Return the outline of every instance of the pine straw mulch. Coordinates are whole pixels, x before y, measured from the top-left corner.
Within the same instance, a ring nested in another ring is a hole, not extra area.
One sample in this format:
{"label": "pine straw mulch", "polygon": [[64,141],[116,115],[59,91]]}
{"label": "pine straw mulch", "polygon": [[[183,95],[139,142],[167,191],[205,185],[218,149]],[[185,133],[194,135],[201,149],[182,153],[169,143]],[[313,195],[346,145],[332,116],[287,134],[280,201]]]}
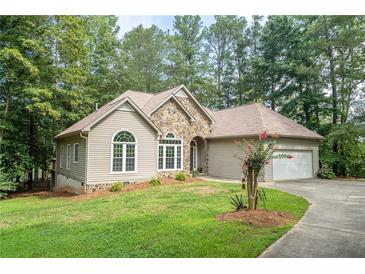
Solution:
{"label": "pine straw mulch", "polygon": [[276,211],[268,211],[264,209],[250,210],[243,209],[238,211],[228,212],[218,216],[215,218],[219,221],[225,222],[228,221],[237,221],[260,227],[269,227],[282,226],[287,224],[294,220],[294,216],[289,213]]}
{"label": "pine straw mulch", "polygon": [[[83,201],[94,199],[99,197],[116,195],[120,193],[137,191],[143,189],[147,188],[152,187],[148,182],[144,181],[145,182],[139,182],[122,187],[124,188],[120,192],[102,191],[93,192],[84,194],[77,194],[66,192],[53,192],[49,191],[31,192],[16,192],[11,194],[6,197],[9,199],[20,197],[28,197],[35,196],[46,199],[49,198],[61,197],[62,198],[67,198],[68,200]],[[161,185],[168,185],[188,183],[198,182],[202,182],[207,180],[200,178],[195,178],[187,176],[185,181],[178,181],[172,178],[160,178]]]}

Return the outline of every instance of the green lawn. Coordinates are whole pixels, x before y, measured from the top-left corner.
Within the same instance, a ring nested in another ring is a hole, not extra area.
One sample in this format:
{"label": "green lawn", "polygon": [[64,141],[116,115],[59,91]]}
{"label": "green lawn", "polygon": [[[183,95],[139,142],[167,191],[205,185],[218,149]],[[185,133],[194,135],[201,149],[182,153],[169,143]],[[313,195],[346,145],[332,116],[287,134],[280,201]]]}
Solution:
{"label": "green lawn", "polygon": [[[255,257],[292,227],[294,223],[286,226],[273,228],[260,228],[237,222],[222,223],[215,220],[215,216],[231,210],[230,197],[239,190],[239,185],[213,182],[194,183],[152,187],[148,189],[102,197],[86,201],[77,201],[66,198],[22,197],[0,201],[0,257]],[[309,205],[305,199],[286,193],[267,188],[268,204],[269,209],[291,212],[298,221]]]}

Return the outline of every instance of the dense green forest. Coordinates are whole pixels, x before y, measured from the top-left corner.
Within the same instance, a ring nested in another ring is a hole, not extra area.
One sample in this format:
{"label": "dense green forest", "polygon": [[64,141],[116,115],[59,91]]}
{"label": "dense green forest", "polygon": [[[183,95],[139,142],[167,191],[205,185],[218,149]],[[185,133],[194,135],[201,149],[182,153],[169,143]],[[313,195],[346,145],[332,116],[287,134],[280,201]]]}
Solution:
{"label": "dense green forest", "polygon": [[204,106],[214,109],[219,109],[254,102],[260,102],[326,137],[321,146],[320,155],[321,165],[328,165],[338,176],[365,176],[365,16],[254,16],[250,18],[234,16],[215,16],[215,23],[204,28],[200,16],[175,16],[173,29],[166,32],[154,26],[149,28],[137,27],[120,38],[117,17],[111,16],[0,16],[0,174],[1,182],[19,181],[38,169],[47,169],[54,154],[54,135],[93,111],[97,102],[100,106],[128,89],[157,92],[178,84],[185,84]]}

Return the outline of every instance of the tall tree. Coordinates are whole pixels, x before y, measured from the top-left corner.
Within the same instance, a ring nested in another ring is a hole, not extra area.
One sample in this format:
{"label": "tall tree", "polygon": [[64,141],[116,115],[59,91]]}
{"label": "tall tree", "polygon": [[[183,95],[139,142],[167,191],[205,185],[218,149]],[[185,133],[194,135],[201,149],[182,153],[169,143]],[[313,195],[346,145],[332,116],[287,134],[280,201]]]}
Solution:
{"label": "tall tree", "polygon": [[261,82],[261,89],[265,94],[264,96],[265,100],[270,106],[272,110],[277,110],[277,107],[282,104],[282,99],[289,93],[292,86],[292,78],[290,75],[293,69],[290,60],[293,48],[297,46],[298,42],[298,28],[294,25],[292,17],[286,16],[269,16],[262,31],[261,44],[261,57],[257,65],[256,73],[260,75],[259,81]]}
{"label": "tall tree", "polygon": [[143,28],[141,25],[124,35],[121,47],[121,59],[124,65],[123,70],[123,77],[127,88],[141,90],[149,92],[156,92],[166,87],[166,76],[164,70],[166,54],[166,34],[154,25],[149,28]]}
{"label": "tall tree", "polygon": [[86,28],[87,42],[87,46],[89,50],[90,66],[90,70],[87,82],[87,86],[90,92],[92,92],[92,97],[96,99],[99,104],[105,103],[120,94],[121,90],[125,89],[123,82],[121,71],[121,61],[119,57],[120,53],[120,42],[118,38],[119,27],[117,23],[118,20],[116,16],[88,16],[84,18]]}
{"label": "tall tree", "polygon": [[203,81],[202,77],[204,72],[204,67],[202,52],[202,22],[200,16],[175,16],[173,31],[173,35],[169,37],[168,65],[167,66],[168,76],[173,84],[184,84],[194,93],[198,90]]}
{"label": "tall tree", "polygon": [[238,66],[238,78],[236,88],[237,97],[236,102],[238,105],[251,102],[263,102],[263,94],[259,84],[260,84],[256,70],[260,57],[262,27],[263,16],[252,16],[251,25],[245,28],[244,33],[236,35],[237,43],[236,55]]}
{"label": "tall tree", "polygon": [[209,75],[215,86],[214,95],[210,104],[214,108],[221,108],[231,106],[235,98],[235,83],[237,80],[237,64],[234,59],[236,45],[235,38],[240,37],[240,33],[242,32],[245,25],[245,19],[235,16],[215,16],[216,22],[208,28],[205,28],[204,34],[205,38],[205,48],[209,61]]}

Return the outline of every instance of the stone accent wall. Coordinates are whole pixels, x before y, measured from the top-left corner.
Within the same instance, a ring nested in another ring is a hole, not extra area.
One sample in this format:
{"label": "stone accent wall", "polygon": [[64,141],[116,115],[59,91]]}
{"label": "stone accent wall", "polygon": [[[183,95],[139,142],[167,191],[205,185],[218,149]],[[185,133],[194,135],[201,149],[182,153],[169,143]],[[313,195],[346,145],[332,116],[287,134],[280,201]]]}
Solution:
{"label": "stone accent wall", "polygon": [[[86,193],[89,193],[103,191],[108,191],[110,190],[114,183],[99,183],[95,184],[86,184],[86,190],[85,188]],[[125,186],[130,185],[137,183],[138,182],[123,182],[124,187]]]}
{"label": "stone accent wall", "polygon": [[[151,119],[162,132],[164,135],[169,132],[173,132],[177,138],[183,138],[183,170],[186,172],[190,172],[190,143],[193,138],[197,136],[203,138],[205,145],[205,162],[203,171],[207,173],[208,163],[208,149],[207,142],[205,138],[210,132],[211,126],[209,118],[199,108],[195,102],[189,98],[176,97],[186,109],[188,109],[195,119],[191,121],[190,117],[185,112],[174,100],[170,100],[167,102],[151,115]],[[166,176],[170,175],[172,176],[177,172],[161,172],[158,176]]]}

